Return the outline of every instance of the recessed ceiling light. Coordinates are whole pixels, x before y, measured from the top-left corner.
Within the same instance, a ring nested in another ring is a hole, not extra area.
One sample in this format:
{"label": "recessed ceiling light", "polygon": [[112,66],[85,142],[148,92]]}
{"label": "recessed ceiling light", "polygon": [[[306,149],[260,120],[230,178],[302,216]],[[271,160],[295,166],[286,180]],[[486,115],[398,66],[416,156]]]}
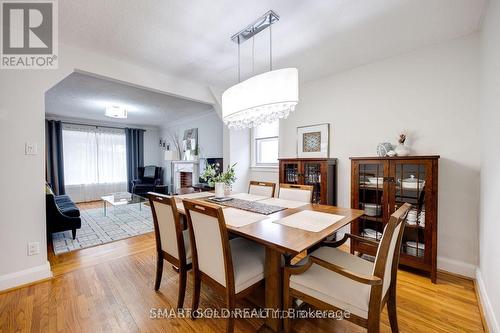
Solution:
{"label": "recessed ceiling light", "polygon": [[122,119],[127,118],[127,111],[123,106],[109,105],[111,106],[106,106],[105,112],[105,116],[113,118],[120,118]]}

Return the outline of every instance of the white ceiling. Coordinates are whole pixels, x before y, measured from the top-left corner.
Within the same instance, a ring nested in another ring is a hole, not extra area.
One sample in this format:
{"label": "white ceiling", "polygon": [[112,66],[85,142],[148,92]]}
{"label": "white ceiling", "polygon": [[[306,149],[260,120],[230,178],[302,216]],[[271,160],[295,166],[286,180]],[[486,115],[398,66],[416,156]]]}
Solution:
{"label": "white ceiling", "polygon": [[[115,123],[120,123],[124,125],[136,125],[160,127],[166,126],[171,122],[186,117],[194,117],[209,112],[215,112],[212,106],[205,104],[151,91],[117,82],[75,72],[71,74],[48,91],[45,99],[47,115],[70,119],[80,119],[92,121]],[[128,119],[117,119],[104,116],[104,112],[107,105],[123,105],[128,112]]]}
{"label": "white ceiling", "polygon": [[[223,87],[236,82],[236,45],[230,41],[229,37],[269,9],[273,9],[281,16],[281,20],[273,26],[274,62],[276,67],[299,67],[301,80],[310,80],[415,49],[423,46],[466,35],[478,30],[485,0],[268,0],[223,0],[211,1],[191,0],[187,1],[177,0],[90,0],[86,1],[60,0],[59,5],[59,28],[61,42],[122,58],[135,63],[210,85]],[[257,73],[267,68],[269,37],[265,32],[255,40]],[[250,74],[251,41],[242,46],[244,77]]]}

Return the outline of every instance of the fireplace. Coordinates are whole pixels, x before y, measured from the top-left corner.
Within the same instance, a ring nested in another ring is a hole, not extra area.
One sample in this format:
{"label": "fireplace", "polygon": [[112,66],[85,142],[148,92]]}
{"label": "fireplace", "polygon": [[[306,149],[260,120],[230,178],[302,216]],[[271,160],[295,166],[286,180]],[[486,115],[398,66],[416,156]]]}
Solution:
{"label": "fireplace", "polygon": [[180,174],[180,188],[187,188],[192,187],[193,183],[192,181],[192,177],[193,173],[191,172],[181,171]]}
{"label": "fireplace", "polygon": [[171,178],[172,189],[173,193],[179,193],[181,188],[188,188],[196,184],[199,177],[199,161],[172,161],[171,166],[172,164],[171,171],[172,169]]}

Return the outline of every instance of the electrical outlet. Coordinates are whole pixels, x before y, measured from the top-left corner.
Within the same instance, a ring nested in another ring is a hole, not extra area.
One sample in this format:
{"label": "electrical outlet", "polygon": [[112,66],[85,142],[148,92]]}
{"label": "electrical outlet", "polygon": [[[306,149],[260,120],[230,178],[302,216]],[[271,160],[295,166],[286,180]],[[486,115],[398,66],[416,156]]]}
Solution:
{"label": "electrical outlet", "polygon": [[28,243],[28,255],[31,256],[36,255],[40,253],[40,243],[38,242],[32,242]]}
{"label": "electrical outlet", "polygon": [[38,153],[37,149],[37,145],[36,143],[26,142],[25,145],[25,155],[36,155]]}

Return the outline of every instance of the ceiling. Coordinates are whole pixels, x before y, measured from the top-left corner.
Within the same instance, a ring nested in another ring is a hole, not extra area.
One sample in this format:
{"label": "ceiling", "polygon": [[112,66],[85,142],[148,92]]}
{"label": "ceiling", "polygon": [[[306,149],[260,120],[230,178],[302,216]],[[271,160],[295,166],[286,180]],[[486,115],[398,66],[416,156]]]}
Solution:
{"label": "ceiling", "polygon": [[[480,25],[485,0],[258,0],[251,1],[233,0],[202,1],[160,0],[93,0],[83,1],[61,0],[59,4],[59,34],[61,42],[123,59],[136,64],[216,87],[224,87],[236,81],[237,48],[229,37],[270,9],[275,10],[282,18],[273,27],[273,52],[275,68],[298,67],[301,81],[310,80],[415,49],[427,45],[467,35],[477,31]],[[255,73],[268,69],[269,35],[264,31],[255,40]],[[243,78],[251,74],[252,41],[242,44],[242,68]]]}
{"label": "ceiling", "polygon": [[[115,123],[120,123],[124,125],[137,125],[159,127],[166,126],[170,122],[186,117],[194,117],[209,112],[215,112],[212,106],[205,104],[143,89],[118,82],[96,77],[76,72],[68,76],[52,88],[47,91],[45,100],[46,106],[46,115],[69,119],[82,119],[92,121]],[[128,112],[128,119],[117,119],[104,116],[104,112],[107,105],[117,105],[124,106]]]}

